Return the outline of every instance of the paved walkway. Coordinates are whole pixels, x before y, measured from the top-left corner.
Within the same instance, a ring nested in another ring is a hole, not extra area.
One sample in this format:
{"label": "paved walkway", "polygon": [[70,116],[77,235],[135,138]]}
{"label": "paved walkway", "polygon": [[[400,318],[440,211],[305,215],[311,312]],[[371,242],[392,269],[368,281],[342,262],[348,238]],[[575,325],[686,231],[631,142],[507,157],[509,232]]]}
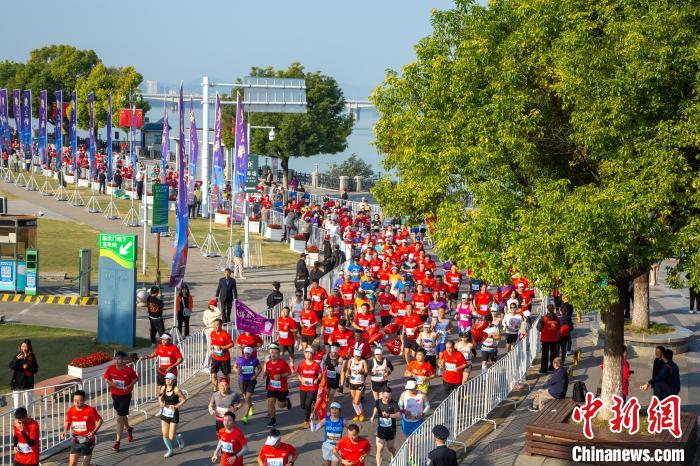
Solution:
{"label": "paved walkway", "polygon": [[[681,389],[682,409],[700,414],[700,347],[697,336],[700,336],[700,316],[688,313],[688,289],[676,290],[668,288],[665,278],[665,268],[662,267],[659,285],[650,288],[651,321],[680,325],[693,331],[697,337],[691,340],[690,352],[673,357],[675,362],[679,365],[681,376]],[[529,456],[523,453],[525,440],[524,435],[525,427],[536,414],[528,411],[532,397],[530,395],[498,428],[479,442],[478,446],[471,451],[461,464],[474,466],[569,465],[574,462],[536,456]],[[598,315],[584,315],[584,322],[578,325],[575,331],[573,348],[582,350],[582,360],[569,384],[569,397],[575,381],[583,381],[589,390],[595,392],[600,386],[602,371],[600,367],[603,357],[603,349],[594,345],[590,335],[591,326]],[[634,372],[631,379],[629,395],[637,397],[643,406],[647,405],[652,392],[644,392],[638,387],[651,377],[652,361],[632,355],[629,360],[631,368]],[[542,387],[546,377],[539,377],[533,391]],[[696,464],[700,464],[700,455],[697,455]]]}

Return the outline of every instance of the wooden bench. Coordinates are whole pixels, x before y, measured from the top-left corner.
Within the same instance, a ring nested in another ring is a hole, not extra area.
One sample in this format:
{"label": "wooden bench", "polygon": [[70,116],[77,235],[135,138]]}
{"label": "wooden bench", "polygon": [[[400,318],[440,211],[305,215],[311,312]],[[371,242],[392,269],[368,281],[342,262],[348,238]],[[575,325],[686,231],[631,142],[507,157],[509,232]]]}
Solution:
{"label": "wooden bench", "polygon": [[72,385],[77,382],[81,382],[81,379],[76,377],[65,374],[49,378],[36,383],[34,388],[33,395],[36,398],[44,396],[52,395],[57,392]]}
{"label": "wooden bench", "polygon": [[[630,435],[625,431],[619,434],[611,432],[606,429],[594,429],[594,440],[589,440],[584,437],[581,424],[569,422],[570,416],[577,404],[569,399],[548,401],[543,409],[526,426],[526,435],[525,450],[527,454],[544,456],[568,460],[572,460],[572,450],[575,445],[594,446],[598,448],[608,448],[617,449],[622,448],[647,449],[652,452],[658,449],[680,448],[685,450],[685,461],[681,463],[663,463],[667,465],[693,464],[693,460],[697,447],[697,414],[681,412],[682,437],[676,440],[668,431],[655,435],[646,435],[642,434]],[[649,464],[643,463],[626,462],[626,465],[635,464]],[[600,464],[620,464],[618,463],[595,463]],[[646,411],[642,409],[640,415]]]}

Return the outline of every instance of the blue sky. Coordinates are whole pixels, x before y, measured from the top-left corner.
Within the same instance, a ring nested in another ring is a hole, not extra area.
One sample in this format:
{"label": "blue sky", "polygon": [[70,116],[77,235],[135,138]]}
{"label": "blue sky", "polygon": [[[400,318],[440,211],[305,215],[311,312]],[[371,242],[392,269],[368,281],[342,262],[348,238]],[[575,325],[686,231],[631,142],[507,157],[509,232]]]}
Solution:
{"label": "blue sky", "polygon": [[[293,61],[299,61],[311,70],[320,70],[335,77],[344,89],[347,98],[364,99],[382,79],[387,68],[398,69],[415,58],[413,47],[419,39],[430,33],[430,13],[433,8],[446,9],[453,5],[452,0],[300,0],[236,1],[232,0],[166,1],[161,0],[77,1],[34,0],[7,2],[3,7],[4,17],[16,19],[3,22],[5,40],[0,41],[0,59],[25,61],[30,50],[52,43],[63,43],[95,50],[106,65],[120,66],[133,64],[145,79],[156,80],[161,84],[176,85],[181,79],[192,90],[206,73],[214,80],[229,81],[245,75],[251,66],[267,66],[284,67]],[[26,27],[31,23],[20,18],[42,18],[43,27]]]}

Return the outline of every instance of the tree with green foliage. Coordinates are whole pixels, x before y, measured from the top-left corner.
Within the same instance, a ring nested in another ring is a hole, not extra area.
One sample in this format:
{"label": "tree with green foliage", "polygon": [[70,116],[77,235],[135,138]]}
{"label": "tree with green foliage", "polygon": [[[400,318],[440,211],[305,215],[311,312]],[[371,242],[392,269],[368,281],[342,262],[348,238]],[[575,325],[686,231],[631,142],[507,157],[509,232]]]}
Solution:
{"label": "tree with green foliage", "polygon": [[[341,90],[334,78],[322,74],[318,71],[314,72],[306,72],[300,63],[292,63],[287,70],[276,70],[272,67],[251,69],[251,76],[306,79],[306,99],[308,104],[307,113],[250,113],[246,115],[248,124],[275,127],[276,136],[274,141],[270,141],[267,132],[252,130],[250,138],[250,152],[254,154],[263,154],[280,158],[283,175],[282,185],[288,186],[289,174],[289,158],[294,157],[308,157],[320,154],[334,154],[347,149],[347,138],[352,130],[353,118],[345,113],[345,99]],[[235,136],[231,129],[235,124],[235,106],[224,106],[222,110],[223,138],[225,146],[232,148],[235,144]],[[235,101],[235,91],[230,98]]]}
{"label": "tree with green foliage", "polygon": [[365,178],[372,178],[374,174],[371,164],[361,159],[355,154],[353,153],[345,160],[339,164],[335,163],[331,164],[328,171],[329,176],[336,178],[343,176],[353,177],[358,176]]}
{"label": "tree with green foliage", "polygon": [[[399,73],[391,71],[372,97],[381,115],[374,132],[387,169],[396,169],[399,181],[382,180],[373,190],[388,214],[432,219],[435,230],[432,235],[442,256],[452,258],[489,282],[507,282],[511,266],[536,280],[535,285],[549,293],[555,284],[583,310],[600,312],[605,326],[604,370],[601,388],[607,417],[613,394],[620,394],[625,305],[630,284],[660,258],[682,256],[683,270],[692,271],[694,285],[700,285],[699,214],[700,160],[700,95],[697,91],[697,77],[700,70],[700,29],[695,2],[612,0],[601,2],[563,2],[555,0],[502,0],[484,7],[467,0],[457,0],[454,10],[433,12],[433,33],[416,45],[417,59]],[[473,195],[475,209],[465,209],[464,198]]]}

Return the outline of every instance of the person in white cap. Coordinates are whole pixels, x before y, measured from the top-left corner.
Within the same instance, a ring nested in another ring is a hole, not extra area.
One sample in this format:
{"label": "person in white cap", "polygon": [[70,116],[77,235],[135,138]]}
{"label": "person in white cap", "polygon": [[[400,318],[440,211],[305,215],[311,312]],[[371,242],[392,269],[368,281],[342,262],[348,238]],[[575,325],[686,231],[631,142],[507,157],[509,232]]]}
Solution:
{"label": "person in white cap", "polygon": [[296,448],[291,445],[281,441],[281,435],[280,431],[276,429],[272,429],[269,433],[266,439],[265,444],[261,449],[257,459],[259,466],[290,466],[294,464],[298,456]]}
{"label": "person in white cap", "polygon": [[336,402],[331,402],[328,415],[312,426],[311,430],[315,432],[322,427],[324,428],[324,440],[322,444],[322,458],[326,466],[334,466],[339,464],[337,457],[333,454],[333,450],[338,442],[343,437],[343,431],[346,426],[344,419],[341,415],[342,408],[340,403]]}
{"label": "person in white cap", "polygon": [[258,378],[262,370],[262,366],[256,356],[254,356],[254,351],[252,347],[246,346],[243,351],[243,355],[236,358],[233,369],[234,372],[239,375],[239,387],[246,402],[246,409],[241,420],[246,425],[249,417],[252,416],[254,411],[252,397],[256,387]]}
{"label": "person in white cap", "polygon": [[393,372],[394,368],[392,363],[388,359],[384,357],[383,352],[381,348],[374,348],[374,356],[368,361],[371,384],[371,389],[375,400],[378,400],[382,391],[388,384],[389,375]]}
{"label": "person in white cap", "polygon": [[368,372],[367,362],[362,357],[362,351],[356,348],[353,352],[353,358],[346,363],[345,376],[345,380],[349,380],[350,391],[352,402],[356,415],[353,419],[355,421],[364,421],[364,416],[362,404],[362,398],[365,388],[365,377]]}
{"label": "person in white cap", "polygon": [[151,354],[139,357],[139,360],[146,360],[158,357],[158,363],[156,372],[156,383],[158,387],[163,387],[166,383],[166,374],[172,373],[177,376],[177,368],[183,361],[183,357],[176,344],[172,344],[172,337],[167,333],[161,334],[161,342]]}
{"label": "person in white cap", "polygon": [[179,448],[184,448],[185,444],[182,434],[177,434],[177,426],[179,422],[179,410],[185,403],[187,399],[183,392],[176,386],[177,379],[176,375],[172,373],[168,373],[165,377],[166,384],[160,390],[159,395],[160,413],[163,441],[167,450],[163,457],[168,458],[174,454],[173,447],[173,443],[177,438],[177,444]]}
{"label": "person in white cap", "polygon": [[430,409],[430,405],[427,396],[421,392],[417,390],[416,380],[410,379],[406,383],[405,390],[401,395],[398,403],[401,410],[402,416],[401,427],[406,437],[410,436],[424,421],[424,417]]}

